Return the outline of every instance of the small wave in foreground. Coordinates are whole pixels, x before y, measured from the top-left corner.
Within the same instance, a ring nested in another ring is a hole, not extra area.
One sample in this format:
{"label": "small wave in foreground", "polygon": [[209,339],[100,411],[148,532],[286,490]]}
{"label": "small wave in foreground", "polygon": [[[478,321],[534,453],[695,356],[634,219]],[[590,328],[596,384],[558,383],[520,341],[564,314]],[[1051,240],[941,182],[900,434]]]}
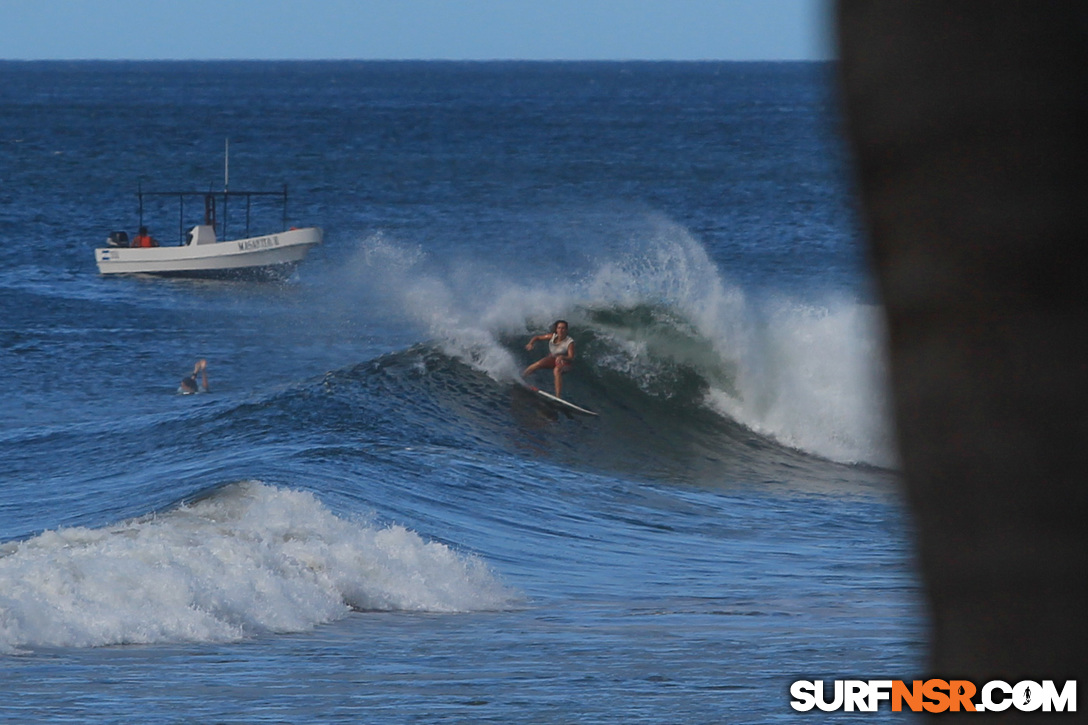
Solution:
{"label": "small wave in foreground", "polygon": [[399,526],[377,527],[336,517],[310,493],[247,482],[230,485],[166,513],[100,529],[70,528],[45,532],[33,538],[0,546],[0,653],[27,647],[58,646],[82,647],[140,643],[230,641],[264,633],[305,631],[355,611],[465,612],[507,608],[515,598],[497,579],[482,561]]}

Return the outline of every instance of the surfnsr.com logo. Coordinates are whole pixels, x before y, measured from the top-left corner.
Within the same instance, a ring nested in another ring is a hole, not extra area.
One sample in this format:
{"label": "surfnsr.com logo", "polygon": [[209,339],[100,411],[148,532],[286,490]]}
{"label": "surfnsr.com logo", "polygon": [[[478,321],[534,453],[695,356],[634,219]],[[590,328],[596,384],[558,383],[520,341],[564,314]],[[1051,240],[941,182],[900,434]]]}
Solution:
{"label": "surfnsr.com logo", "polygon": [[1002,712],[1011,708],[1024,712],[1076,712],[1076,680],[1067,680],[1060,688],[1052,679],[1039,682],[1027,680],[1012,684],[999,680],[988,681],[980,688],[968,680],[913,680],[910,684],[900,680],[835,680],[829,695],[822,680],[801,680],[793,682],[790,688],[791,708],[805,713],[815,708],[827,712],[836,710],[874,712],[886,701],[894,713],[906,710],[916,712]]}

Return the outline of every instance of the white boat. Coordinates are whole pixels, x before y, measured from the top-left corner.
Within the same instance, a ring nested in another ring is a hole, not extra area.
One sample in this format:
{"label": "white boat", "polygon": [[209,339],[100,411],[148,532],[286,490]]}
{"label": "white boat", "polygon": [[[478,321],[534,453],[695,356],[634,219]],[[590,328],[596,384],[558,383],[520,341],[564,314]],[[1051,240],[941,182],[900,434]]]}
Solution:
{"label": "white boat", "polygon": [[[122,231],[110,233],[106,247],[95,249],[95,258],[100,274],[142,274],[196,277],[251,277],[282,278],[289,275],[312,247],[323,242],[323,232],[319,227],[289,228],[279,232],[251,236],[248,230],[252,197],[278,196],[282,198],[285,228],[287,192],[285,187],[282,192],[258,192],[236,191],[202,192],[138,192],[140,203],[140,228],[143,228],[144,197],[174,196],[179,199],[180,237],[178,245],[142,247],[130,246],[127,233]],[[233,199],[245,199],[245,236],[227,240],[227,202]],[[186,233],[184,223],[184,199],[193,196],[204,197],[204,220]],[[222,209],[223,224],[218,225],[216,219],[217,207]]]}

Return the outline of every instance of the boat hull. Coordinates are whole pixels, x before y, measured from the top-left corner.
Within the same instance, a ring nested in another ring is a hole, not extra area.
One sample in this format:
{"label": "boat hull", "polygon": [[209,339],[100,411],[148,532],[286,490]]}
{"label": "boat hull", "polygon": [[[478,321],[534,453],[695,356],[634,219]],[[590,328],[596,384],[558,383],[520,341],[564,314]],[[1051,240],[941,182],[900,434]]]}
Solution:
{"label": "boat hull", "polygon": [[149,274],[167,276],[210,277],[278,277],[287,275],[305,256],[310,248],[323,242],[323,231],[318,228],[304,228],[251,238],[185,246],[142,248],[99,248],[95,250],[96,263],[101,274]]}

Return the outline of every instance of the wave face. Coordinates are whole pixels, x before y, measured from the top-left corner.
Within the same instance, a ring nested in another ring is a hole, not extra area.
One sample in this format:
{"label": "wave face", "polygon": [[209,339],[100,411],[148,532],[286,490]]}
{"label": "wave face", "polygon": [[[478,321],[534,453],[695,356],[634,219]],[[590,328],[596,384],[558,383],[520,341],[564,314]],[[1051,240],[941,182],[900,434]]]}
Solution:
{"label": "wave face", "polygon": [[[552,273],[539,280],[522,268],[514,275],[484,263],[464,261],[440,268],[418,248],[397,245],[382,234],[364,240],[341,278],[342,304],[359,304],[352,290],[392,310],[431,337],[435,348],[500,382],[515,381],[521,368],[544,353],[524,353],[523,342],[558,318],[569,320],[578,355],[577,372],[568,376],[568,395],[589,406],[644,407],[644,417],[697,414],[714,428],[737,426],[784,446],[838,462],[894,467],[896,459],[883,392],[882,324],[877,306],[844,297],[813,302],[773,292],[752,294],[729,282],[698,241],[684,228],[654,214],[636,219],[613,233],[616,249],[595,243],[592,259],[578,259],[571,274],[556,282]],[[537,383],[551,389],[545,372]]]}
{"label": "wave face", "polygon": [[427,541],[403,526],[380,526],[336,517],[309,492],[280,488],[253,481],[229,485],[168,512],[103,528],[64,528],[0,547],[0,653],[28,646],[85,646],[186,641],[231,641],[263,633],[304,631],[353,611],[463,612],[500,609],[512,605],[514,596],[500,584],[479,559],[457,553],[443,543]]}

